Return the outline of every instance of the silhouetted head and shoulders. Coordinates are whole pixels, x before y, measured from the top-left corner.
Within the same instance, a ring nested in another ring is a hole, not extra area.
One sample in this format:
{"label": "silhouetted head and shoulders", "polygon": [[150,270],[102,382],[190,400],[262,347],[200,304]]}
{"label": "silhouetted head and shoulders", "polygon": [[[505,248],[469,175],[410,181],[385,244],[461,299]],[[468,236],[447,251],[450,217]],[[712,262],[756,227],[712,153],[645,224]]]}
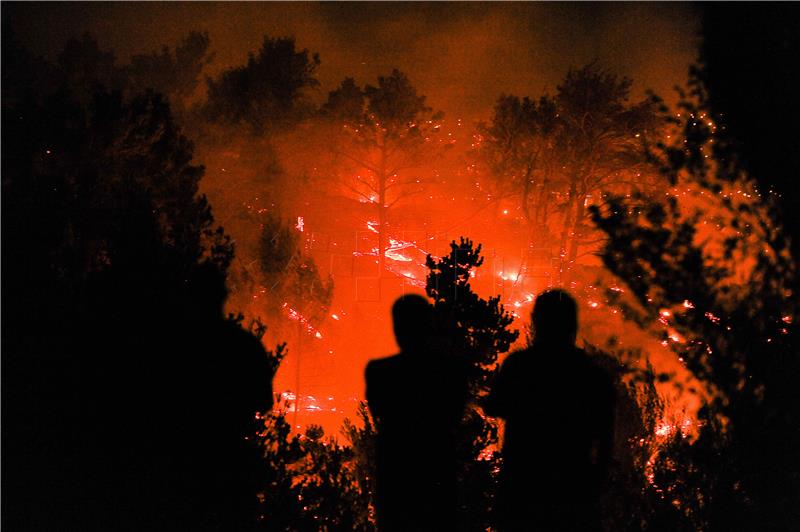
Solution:
{"label": "silhouetted head and shoulders", "polygon": [[423,296],[407,295],[397,299],[392,308],[394,331],[400,352],[392,356],[373,360],[366,367],[366,399],[377,428],[376,449],[376,502],[380,530],[446,530],[451,528],[455,509],[455,434],[466,400],[466,382],[452,354],[437,347],[433,308]]}
{"label": "silhouetted head and shoulders", "polygon": [[[520,449],[533,445],[542,449],[552,446],[555,453],[578,452],[570,447],[608,437],[610,416],[613,411],[613,386],[610,377],[581,349],[576,346],[578,327],[578,309],[575,299],[562,289],[551,289],[540,294],[535,302],[531,318],[533,337],[529,346],[508,356],[498,372],[484,408],[488,415],[505,419],[507,432],[506,447],[513,455]],[[540,438],[545,425],[560,431],[562,438]],[[521,453],[518,457],[526,462],[540,461],[539,455]]]}
{"label": "silhouetted head and shoulders", "polygon": [[372,360],[367,364],[365,373],[368,404],[375,417],[382,417],[384,407],[410,411],[420,407],[416,402],[428,400],[430,404],[421,412],[416,410],[417,419],[424,419],[427,412],[432,416],[451,414],[456,417],[460,412],[453,413],[464,400],[465,372],[459,359],[446,349],[437,334],[432,306],[423,296],[411,294],[399,297],[392,307],[393,329],[400,352],[392,356]]}
{"label": "silhouetted head and shoulders", "polygon": [[560,353],[568,355],[578,354],[581,350],[576,346],[578,326],[577,303],[566,291],[559,289],[551,289],[540,294],[536,299],[531,318],[532,341],[530,345],[509,355],[506,360],[514,364],[523,359],[534,352],[543,352]]}
{"label": "silhouetted head and shoulders", "polygon": [[564,290],[555,289],[544,292],[537,297],[532,314],[532,341],[530,346],[507,357],[497,374],[485,406],[486,414],[506,420],[503,449],[504,465],[501,473],[500,500],[505,530],[529,529],[525,523],[537,522],[546,529],[597,530],[598,517],[592,508],[609,463],[613,439],[614,411],[614,392],[610,377],[582,350],[575,346],[578,329],[578,311],[576,301]]}
{"label": "silhouetted head and shoulders", "polygon": [[[437,354],[431,352],[430,343],[433,333],[433,315],[431,306],[424,297],[417,295],[406,295],[397,299],[392,308],[392,315],[395,338],[400,350],[396,355],[371,360],[367,365],[365,372],[367,402],[376,422],[385,429],[392,430],[411,421],[412,414],[419,409],[411,390],[416,390],[427,394],[436,390],[431,390],[431,375],[437,373]],[[417,417],[424,414],[420,412],[416,412]]]}
{"label": "silhouetted head and shoulders", "polygon": [[569,369],[593,374],[596,379],[605,379],[605,373],[593,364],[585,351],[576,345],[578,326],[578,310],[576,301],[569,293],[561,289],[550,289],[540,294],[536,299],[531,316],[532,341],[529,346],[511,353],[505,360],[502,366],[505,373],[513,373],[523,378],[526,374],[531,380],[545,372]]}
{"label": "silhouetted head and shoulders", "polygon": [[390,365],[397,362],[398,358],[419,357],[426,351],[430,337],[433,331],[433,322],[430,304],[422,296],[411,294],[398,298],[392,306],[392,324],[394,328],[394,335],[401,352],[393,356],[372,360],[370,365]]}

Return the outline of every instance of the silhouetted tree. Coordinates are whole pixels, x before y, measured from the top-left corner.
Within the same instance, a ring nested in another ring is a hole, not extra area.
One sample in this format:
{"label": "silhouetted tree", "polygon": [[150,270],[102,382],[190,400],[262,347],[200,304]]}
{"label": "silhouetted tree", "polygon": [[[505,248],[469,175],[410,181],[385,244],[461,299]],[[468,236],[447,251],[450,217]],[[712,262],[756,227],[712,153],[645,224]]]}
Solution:
{"label": "silhouetted tree", "polygon": [[309,326],[316,328],[320,326],[327,316],[333,294],[333,278],[323,279],[314,260],[304,248],[305,244],[302,239],[302,233],[289,221],[285,222],[275,215],[269,214],[263,217],[260,239],[259,260],[260,272],[259,281],[262,287],[269,294],[267,310],[274,319],[285,318],[290,311],[300,314],[292,317],[303,321],[302,326],[303,334],[307,334]]}
{"label": "silhouetted tree", "polygon": [[226,69],[216,79],[207,78],[208,99],[203,108],[203,113],[209,121],[230,125],[246,124],[257,135],[272,128],[291,123],[310,111],[306,98],[306,90],[318,86],[319,82],[315,77],[315,72],[320,62],[317,54],[310,55],[308,50],[296,50],[294,38],[275,38],[265,37],[258,54],[249,53],[247,65]]}
{"label": "silhouetted tree", "polygon": [[[604,486],[600,507],[604,530],[612,531],[669,530],[694,530],[693,524],[684,513],[683,509],[675,506],[655,482],[655,462],[663,462],[663,456],[669,454],[669,442],[662,442],[657,430],[663,423],[665,404],[654,383],[666,381],[670,376],[664,373],[657,373],[649,362],[642,369],[632,363],[642,355],[638,350],[622,350],[612,341],[605,352],[588,344],[584,348],[595,364],[601,367],[611,376],[615,391],[615,416],[614,445],[608,479]],[[680,428],[676,426],[667,438],[682,441],[687,437]]]}
{"label": "silhouetted tree", "polygon": [[636,173],[640,173],[646,164],[640,138],[652,133],[657,124],[652,103],[648,100],[631,105],[627,103],[632,80],[614,75],[591,64],[577,70],[571,70],[557,90],[556,99],[560,119],[563,125],[562,149],[566,166],[565,173],[567,188],[564,227],[560,240],[560,251],[567,268],[571,268],[578,255],[578,250],[588,231],[589,214],[586,208],[588,194],[596,194],[622,182],[639,189],[643,180],[630,178]]}
{"label": "silhouetted tree", "polygon": [[376,429],[374,421],[370,415],[366,402],[362,401],[359,405],[357,413],[360,424],[356,424],[346,418],[342,427],[342,433],[353,449],[355,461],[355,474],[360,486],[363,507],[368,509],[370,523],[375,523],[374,495],[375,491],[376,457]]}
{"label": "silhouetted tree", "polygon": [[560,153],[557,146],[561,125],[555,100],[545,95],[536,102],[526,97],[521,99],[515,96],[501,96],[496,102],[491,123],[480,123],[478,129],[480,137],[476,151],[479,161],[486,166],[490,176],[497,182],[498,196],[518,196],[522,210],[531,227],[533,238],[542,238],[541,231],[547,231],[548,208],[550,203],[549,195],[552,190],[554,173],[560,165]]}
{"label": "silhouetted tree", "polygon": [[107,90],[122,90],[125,85],[125,77],[116,63],[116,57],[112,52],[101,49],[96,40],[90,33],[86,32],[81,37],[68,40],[57,58],[58,74],[63,83],[72,90],[76,97],[86,102],[97,88],[103,88]]}
{"label": "silhouetted tree", "polygon": [[374,530],[374,521],[370,509],[369,491],[361,482],[353,448],[341,445],[333,438],[326,438],[321,427],[310,425],[303,434],[291,434],[291,426],[286,420],[284,410],[279,409],[266,415],[264,429],[260,436],[265,458],[263,490],[260,494],[261,502],[261,525],[264,530],[274,531],[295,530],[343,530],[366,531]]}
{"label": "silhouetted tree", "polygon": [[133,55],[129,64],[119,64],[111,51],[101,49],[96,39],[89,32],[68,41],[57,59],[57,69],[53,72],[64,87],[68,87],[74,96],[86,104],[95,90],[100,89],[121,91],[128,97],[152,90],[170,101],[173,112],[182,112],[188,98],[197,90],[202,71],[213,59],[214,54],[209,51],[210,41],[208,34],[192,31],[173,49],[165,45],[157,52]]}
{"label": "silhouetted tree", "polygon": [[[796,177],[800,172],[800,158],[780,155],[795,152],[797,143],[789,128],[800,121],[800,101],[796,96],[800,78],[800,70],[793,59],[800,53],[800,9],[793,4],[757,5],[741,4],[727,9],[715,4],[703,4],[701,11],[700,65],[696,73],[707,89],[707,107],[718,116],[724,117],[725,133],[738,162],[758,184],[762,191],[775,190],[783,224],[792,236],[793,253],[796,261],[800,255],[800,218],[796,214],[800,208],[800,188],[796,186]],[[757,100],[758,105],[747,104]]]}
{"label": "silhouetted tree", "polygon": [[333,290],[333,278],[322,279],[316,264],[304,248],[304,243],[301,238],[302,233],[289,221],[284,222],[277,216],[270,214],[264,217],[260,241],[260,267],[264,277],[265,284],[272,293],[277,294],[282,302],[291,302],[292,306],[304,314],[315,327],[320,325],[326,315],[331,302]]}
{"label": "silhouetted tree", "polygon": [[495,369],[498,355],[507,351],[518,336],[518,331],[508,329],[514,320],[511,314],[505,310],[498,297],[483,299],[474,292],[470,284],[471,272],[482,265],[481,246],[474,247],[472,241],[461,237],[459,244],[452,241],[450,253],[438,260],[429,255],[426,261],[429,272],[425,291],[433,301],[435,317],[444,344],[441,348],[449,350],[452,356],[460,357],[467,364],[470,394],[470,403],[464,415],[460,431],[457,451],[460,464],[459,480],[461,492],[459,498],[462,522],[458,524],[472,530],[484,530],[492,524],[491,513],[493,502],[496,470],[498,466],[497,439],[497,425],[482,415],[480,404],[488,390],[487,386]]}
{"label": "silhouetted tree", "polygon": [[518,331],[507,329],[513,322],[513,316],[503,308],[499,296],[483,299],[473,291],[470,283],[471,272],[483,264],[480,243],[476,248],[470,239],[461,238],[459,244],[454,241],[450,244],[451,252],[439,259],[429,256],[425,262],[429,272],[426,283],[426,293],[432,299],[441,334],[454,343],[448,347],[469,363],[471,369],[469,378],[472,394],[476,397],[484,393],[498,355],[507,351],[518,336]]}
{"label": "silhouetted tree", "polygon": [[165,45],[157,52],[133,55],[130,64],[123,67],[131,90],[135,93],[143,92],[147,89],[152,89],[162,94],[169,99],[173,107],[181,108],[198,87],[203,69],[213,60],[214,54],[209,50],[210,40],[207,32],[191,31],[173,50]]}
{"label": "silhouetted tree", "polygon": [[[30,70],[54,72],[53,77],[3,72],[3,251],[15,259],[3,261],[3,382],[4,404],[4,451],[16,459],[4,462],[5,502],[4,526],[33,530],[204,527],[209,508],[200,502],[211,488],[199,482],[189,492],[179,490],[192,478],[203,478],[204,468],[185,463],[208,438],[187,443],[187,434],[196,434],[199,426],[215,435],[216,426],[198,423],[197,400],[229,388],[233,383],[214,381],[203,368],[220,364],[225,376],[236,375],[236,355],[194,349],[214,333],[210,346],[227,334],[262,351],[256,340],[226,323],[222,313],[225,274],[234,249],[222,229],[216,226],[207,201],[197,190],[204,169],[192,162],[192,146],[173,121],[167,101],[151,92],[128,98],[87,81],[76,82],[60,65],[33,65]],[[95,49],[90,46],[86,58],[74,50],[62,55],[62,66],[97,63]],[[217,456],[205,456],[204,467],[216,467]],[[257,391],[243,385],[242,396]],[[45,506],[41,502],[45,494],[53,495]],[[74,83],[82,84],[83,93],[76,93]]]}
{"label": "silhouetted tree", "polygon": [[[479,142],[475,151],[478,159],[497,183],[499,196],[510,195],[519,197],[522,210],[531,226],[531,241],[544,246],[549,232],[561,233],[552,244],[557,245],[561,259],[560,272],[568,272],[579,257],[580,248],[597,240],[592,233],[587,206],[596,201],[607,191],[646,190],[655,172],[648,166],[643,147],[644,140],[656,131],[658,124],[654,103],[648,99],[632,104],[628,102],[632,81],[609,72],[592,63],[577,70],[570,70],[553,97],[544,96],[537,101],[509,96],[498,98],[491,123],[479,125]],[[557,198],[558,225],[554,226],[550,203],[553,197]]]}
{"label": "silhouetted tree", "polygon": [[591,209],[595,222],[610,238],[601,256],[608,268],[628,284],[636,300],[624,308],[627,315],[644,326],[650,326],[669,343],[686,366],[711,391],[712,399],[701,414],[702,428],[697,442],[675,440],[656,467],[655,481],[691,515],[697,527],[712,530],[782,530],[800,521],[797,511],[800,476],[799,446],[800,402],[794,380],[798,370],[797,345],[797,271],[775,211],[769,208],[774,199],[756,188],[748,175],[743,171],[726,135],[706,106],[705,87],[696,77],[692,79],[693,98],[683,98],[670,143],[656,147],[652,154],[673,187],[662,200],[640,196],[610,196],[605,206]]}
{"label": "silhouetted tree", "polygon": [[425,96],[419,95],[405,74],[395,69],[389,76],[379,76],[377,86],[367,85],[362,89],[350,78],[345,79],[337,89],[331,92],[321,111],[332,125],[334,136],[328,140],[337,160],[335,166],[341,166],[339,183],[361,200],[376,205],[379,271],[382,276],[385,269],[385,252],[388,240],[388,214],[391,208],[410,195],[422,192],[421,166],[430,162],[442,144],[437,140],[442,112],[434,112],[425,102]]}

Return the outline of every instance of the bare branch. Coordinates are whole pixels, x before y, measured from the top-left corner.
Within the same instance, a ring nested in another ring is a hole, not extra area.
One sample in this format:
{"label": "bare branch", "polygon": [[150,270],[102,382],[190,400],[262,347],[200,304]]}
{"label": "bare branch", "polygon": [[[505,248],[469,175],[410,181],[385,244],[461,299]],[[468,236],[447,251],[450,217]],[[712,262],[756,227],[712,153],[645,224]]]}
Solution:
{"label": "bare branch", "polygon": [[398,202],[412,195],[413,195],[425,192],[422,188],[418,190],[412,191],[404,193],[400,195],[394,200],[390,203],[388,204],[387,209],[390,208]]}
{"label": "bare branch", "polygon": [[340,184],[349,190],[357,194],[363,198],[370,202],[374,202],[373,198],[372,198],[368,196],[362,192],[343,181],[340,181]]}

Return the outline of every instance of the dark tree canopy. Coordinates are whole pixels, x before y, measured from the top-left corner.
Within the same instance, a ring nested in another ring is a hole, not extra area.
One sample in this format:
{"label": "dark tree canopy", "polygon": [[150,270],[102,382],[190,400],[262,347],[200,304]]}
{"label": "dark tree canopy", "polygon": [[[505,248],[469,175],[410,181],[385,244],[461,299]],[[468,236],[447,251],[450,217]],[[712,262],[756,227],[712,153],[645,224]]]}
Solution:
{"label": "dark tree canopy", "polygon": [[275,38],[265,37],[258,54],[250,54],[246,65],[227,69],[215,79],[207,78],[208,100],[204,107],[204,114],[211,121],[230,125],[247,124],[254,133],[260,133],[282,124],[289,123],[301,117],[309,111],[305,97],[306,91],[320,85],[314,74],[320,62],[318,54],[311,55],[307,50],[297,50],[294,38]]}
{"label": "dark tree canopy", "polygon": [[[77,530],[173,527],[166,522],[200,530],[209,506],[201,502],[214,488],[200,481],[188,486],[203,473],[222,470],[209,451],[204,457],[205,470],[185,464],[216,445],[236,444],[241,438],[217,439],[231,419],[236,424],[258,393],[261,408],[270,402],[270,361],[257,340],[223,317],[225,274],[234,250],[223,230],[215,225],[209,204],[197,190],[204,169],[192,161],[192,146],[173,120],[167,100],[152,92],[130,96],[95,85],[77,95],[61,65],[38,65],[33,62],[29,71],[52,73],[42,78],[24,71],[4,72],[2,171],[3,177],[3,252],[14,259],[3,261],[3,389],[15,401],[3,403],[4,450],[16,460],[4,463],[4,526],[34,530],[73,529]],[[216,427],[200,442],[185,439],[199,424],[202,400],[230,387],[227,376],[240,374],[249,361],[218,357],[221,344],[235,353],[241,346],[258,369],[240,393],[223,394],[229,405],[242,398],[238,413],[228,410],[224,421],[203,419]],[[88,61],[78,55],[62,64],[73,65],[95,62],[94,47],[88,46]],[[41,500],[45,494],[53,495],[43,511]]]}
{"label": "dark tree canopy", "polygon": [[259,240],[259,264],[265,286],[280,304],[288,303],[294,309],[299,312],[314,326],[318,326],[324,321],[332,300],[334,287],[332,278],[323,279],[315,262],[304,250],[300,232],[288,221],[283,220],[278,216],[270,214],[263,218],[261,234]]}
{"label": "dark tree canopy", "polygon": [[498,355],[507,351],[518,336],[519,331],[510,329],[514,317],[501,305],[499,297],[482,298],[475,293],[470,285],[471,273],[483,264],[480,245],[474,246],[472,241],[462,237],[459,242],[450,242],[450,253],[440,258],[427,257],[426,264],[429,270],[426,286],[426,294],[433,299],[434,315],[445,353],[458,359],[464,364],[469,392],[469,402],[457,436],[457,457],[459,461],[459,480],[460,520],[473,529],[485,530],[494,523],[492,513],[498,456],[490,450],[498,443],[497,425],[482,414],[481,404],[487,392],[490,380],[495,370]]}
{"label": "dark tree canopy", "polygon": [[548,195],[554,187],[554,171],[560,161],[559,142],[561,124],[555,102],[551,97],[543,96],[538,101],[509,95],[500,97],[495,104],[492,120],[489,124],[479,124],[478,129],[481,139],[476,155],[494,179],[500,196],[518,196],[526,219],[536,227],[538,231],[546,230]]}
{"label": "dark tree canopy", "polygon": [[112,52],[102,50],[94,37],[90,33],[85,33],[79,38],[75,38],[68,40],[58,57],[57,64],[64,81],[74,90],[90,93],[98,86],[108,89],[120,89],[124,84],[124,78],[116,63],[116,58]]}
{"label": "dark tree canopy", "polygon": [[334,155],[334,165],[340,168],[339,183],[362,200],[374,204],[377,211],[378,257],[381,276],[385,270],[385,251],[388,240],[388,217],[391,208],[409,196],[423,191],[420,176],[422,167],[434,160],[442,147],[437,138],[440,129],[442,114],[427,106],[425,96],[419,94],[406,75],[395,68],[389,76],[379,76],[377,86],[366,85],[363,89],[357,86],[352,78],[346,78],[337,89],[329,93],[328,101],[323,105],[320,114],[332,129],[332,138],[328,141],[328,148]]}
{"label": "dark tree canopy", "polygon": [[601,256],[606,266],[631,288],[636,305],[622,304],[625,314],[647,328],[667,316],[677,335],[659,329],[663,340],[670,343],[688,370],[710,388],[711,399],[701,415],[702,425],[697,443],[676,439],[657,466],[656,482],[668,487],[697,527],[712,530],[782,530],[797,522],[800,464],[796,450],[800,442],[800,396],[796,393],[797,357],[797,273],[769,196],[763,196],[754,189],[752,179],[737,166],[728,140],[718,127],[702,96],[704,85],[694,77],[695,98],[683,100],[672,141],[651,153],[673,186],[686,193],[657,198],[640,195],[610,196],[605,206],[592,208],[593,220],[609,238]]}
{"label": "dark tree canopy", "polygon": [[433,301],[435,312],[444,336],[454,343],[450,347],[456,355],[464,358],[471,368],[470,383],[472,393],[477,397],[484,392],[498,355],[507,351],[519,335],[519,331],[508,329],[513,322],[513,317],[500,302],[500,296],[483,299],[473,291],[470,282],[472,271],[482,265],[481,245],[474,247],[471,240],[462,238],[458,244],[454,241],[450,244],[451,252],[439,259],[428,256],[426,264],[429,270],[426,285],[426,292]]}
{"label": "dark tree canopy", "polygon": [[131,90],[136,93],[149,89],[153,89],[167,96],[174,105],[182,103],[194,93],[200,82],[203,69],[213,60],[214,55],[210,50],[210,39],[207,33],[192,31],[172,50],[167,46],[163,46],[160,51],[134,55],[131,59],[131,63],[123,68],[129,80]]}
{"label": "dark tree canopy", "polygon": [[[57,59],[56,69],[50,71],[50,81],[54,84],[62,83],[85,102],[96,89],[119,90],[130,96],[141,94],[148,90],[159,93],[169,100],[174,110],[181,112],[198,87],[203,70],[213,59],[214,55],[210,50],[210,40],[207,33],[192,31],[173,49],[165,45],[158,51],[133,55],[129,64],[120,64],[113,53],[101,48],[94,36],[88,33],[68,41]],[[41,61],[38,66],[50,67]]]}
{"label": "dark tree canopy", "polygon": [[593,63],[578,69],[569,71],[553,96],[544,95],[537,100],[502,95],[496,102],[491,122],[479,125],[480,141],[473,155],[496,185],[496,196],[518,198],[523,214],[530,225],[531,243],[539,247],[557,247],[561,259],[560,274],[572,269],[581,255],[592,251],[590,246],[597,241],[589,219],[587,204],[600,198],[605,192],[648,188],[651,174],[656,173],[648,165],[644,150],[644,139],[651,138],[660,126],[653,100],[629,102],[632,80],[617,75]]}
{"label": "dark tree canopy", "polygon": [[363,115],[364,103],[364,94],[353,78],[348,77],[343,80],[338,88],[330,92],[327,100],[323,105],[321,109],[321,114],[337,122],[350,123],[358,123],[361,119]]}

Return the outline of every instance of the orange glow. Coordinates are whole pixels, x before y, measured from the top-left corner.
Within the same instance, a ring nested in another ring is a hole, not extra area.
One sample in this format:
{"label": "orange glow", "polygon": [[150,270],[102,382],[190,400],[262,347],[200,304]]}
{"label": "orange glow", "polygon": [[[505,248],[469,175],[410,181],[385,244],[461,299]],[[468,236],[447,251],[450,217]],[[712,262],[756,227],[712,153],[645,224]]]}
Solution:
{"label": "orange glow", "polygon": [[[281,303],[282,317],[268,324],[266,344],[287,341],[288,354],[276,376],[274,389],[294,394],[299,350],[301,407],[297,424],[321,423],[328,433],[337,434],[344,417],[354,418],[358,402],[363,399],[363,371],[367,360],[396,352],[390,317],[391,302],[403,293],[425,291],[425,255],[446,253],[449,242],[463,234],[484,245],[485,264],[471,274],[473,288],[484,297],[498,295],[516,318],[514,327],[525,331],[536,294],[559,283],[561,256],[556,248],[530,249],[530,233],[513,200],[499,199],[485,179],[477,179],[475,166],[465,162],[464,153],[451,151],[442,159],[433,161],[429,168],[415,170],[415,175],[425,175],[425,193],[411,196],[389,212],[384,253],[386,270],[379,276],[378,245],[379,223],[376,219],[374,203],[362,203],[363,198],[336,187],[321,172],[313,186],[298,186],[282,181],[268,191],[248,184],[257,181],[257,172],[232,153],[243,153],[253,147],[243,141],[241,145],[226,147],[226,155],[212,151],[204,156],[228,160],[208,167],[228,169],[224,175],[209,171],[208,182],[220,184],[232,174],[240,175],[242,187],[210,187],[208,192],[222,219],[236,220],[236,213],[243,208],[257,216],[263,211],[293,213],[293,225],[301,236],[304,250],[313,258],[323,276],[331,275],[334,282],[333,302],[318,325],[286,302]],[[648,354],[657,371],[674,373],[681,382],[691,377],[672,347],[687,341],[671,324],[676,313],[691,311],[695,305],[686,299],[677,309],[662,309],[657,313],[666,339],[662,342],[627,321],[594,280],[602,267],[596,256],[587,252],[577,262],[587,273],[577,276],[568,287],[579,299],[582,306],[580,340],[602,347],[614,336],[620,349],[639,349]],[[225,228],[236,238],[239,262],[252,265],[256,259],[258,227],[228,223]],[[243,309],[248,315],[261,316],[271,294],[261,286],[252,292],[234,292],[228,304],[231,311]],[[657,385],[676,413],[683,412],[691,419],[701,399],[674,391],[671,383]],[[445,136],[466,150],[472,134],[456,120],[443,120]],[[278,147],[285,153],[303,154],[302,133],[281,137]],[[628,291],[620,281],[608,278],[606,284],[610,293],[626,298]],[[300,323],[304,332],[302,340],[287,322]],[[685,190],[673,189],[666,194],[690,194]],[[288,157],[289,162],[311,156]],[[515,348],[523,346],[524,333]],[[289,166],[287,173],[302,171]],[[717,324],[716,316],[706,315]],[[257,272],[257,265],[247,271]]]}

